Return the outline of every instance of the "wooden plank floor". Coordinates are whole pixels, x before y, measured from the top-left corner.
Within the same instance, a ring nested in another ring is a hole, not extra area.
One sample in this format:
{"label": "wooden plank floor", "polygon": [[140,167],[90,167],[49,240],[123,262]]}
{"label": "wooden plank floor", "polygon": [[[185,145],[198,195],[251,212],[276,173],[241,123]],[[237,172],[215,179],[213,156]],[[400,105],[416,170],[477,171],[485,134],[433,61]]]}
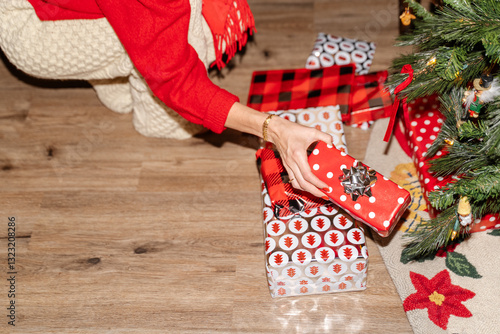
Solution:
{"label": "wooden plank floor", "polygon": [[[57,83],[27,80],[5,63],[0,63],[0,204],[1,238],[0,332],[25,333],[398,333],[412,333],[401,303],[373,240],[367,239],[370,252],[367,291],[273,300],[269,296],[264,267],[263,229],[261,219],[260,186],[254,158],[256,139],[229,130],[222,135],[209,134],[183,141],[145,138],[133,130],[132,116],[113,113],[101,105],[93,90],[87,87],[58,87]],[[252,71],[257,70],[303,67],[317,33],[321,31],[347,37],[366,39],[378,43],[372,70],[386,69],[399,50],[392,45],[398,32],[398,9],[396,0],[254,0],[249,2],[255,15],[258,32],[243,58],[237,58],[233,71],[224,71],[224,78],[212,78],[215,82],[233,92],[246,102]],[[16,330],[7,325],[6,238],[8,217],[16,217],[16,251]],[[351,155],[363,160],[370,132],[346,127],[346,136]]]}

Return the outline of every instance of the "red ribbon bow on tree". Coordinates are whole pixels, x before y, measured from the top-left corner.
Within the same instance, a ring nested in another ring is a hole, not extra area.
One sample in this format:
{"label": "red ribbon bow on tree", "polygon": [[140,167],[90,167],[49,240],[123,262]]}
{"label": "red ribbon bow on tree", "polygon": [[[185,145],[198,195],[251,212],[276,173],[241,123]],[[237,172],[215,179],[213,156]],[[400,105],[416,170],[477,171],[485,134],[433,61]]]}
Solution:
{"label": "red ribbon bow on tree", "polygon": [[[384,139],[384,141],[388,142],[391,136],[396,120],[400,101],[398,95],[398,94],[410,84],[413,79],[413,70],[410,64],[405,64],[401,70],[401,73],[408,73],[408,78],[396,87],[394,91],[395,98],[392,109],[393,108],[390,120]],[[406,97],[402,99],[403,105],[403,109],[404,113],[405,121],[408,121],[408,112],[407,101],[406,103],[407,98]]]}

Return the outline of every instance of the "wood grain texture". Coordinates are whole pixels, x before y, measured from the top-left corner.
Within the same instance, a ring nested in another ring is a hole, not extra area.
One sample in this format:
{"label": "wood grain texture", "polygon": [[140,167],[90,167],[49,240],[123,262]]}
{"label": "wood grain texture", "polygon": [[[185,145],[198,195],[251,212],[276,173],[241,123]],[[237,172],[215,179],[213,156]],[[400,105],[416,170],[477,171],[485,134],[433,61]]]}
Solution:
{"label": "wood grain texture", "polygon": [[[16,260],[18,272],[17,323],[15,330],[9,328],[1,311],[0,332],[25,333],[385,333],[412,333],[400,300],[372,238],[366,241],[370,252],[367,291],[283,299],[271,299],[266,283],[259,180],[255,163],[256,138],[232,131],[219,135],[209,133],[184,141],[145,138],[133,130],[131,115],[116,114],[101,105],[93,90],[83,83],[62,83],[30,79],[16,71],[5,60],[0,65],[0,211],[1,228],[0,257],[6,259],[6,223],[9,216],[16,216],[18,238]],[[303,67],[319,31],[355,38],[368,38],[378,44],[372,69],[386,69],[398,50],[393,45],[398,29],[397,1],[381,0],[252,0],[249,4],[254,13],[258,31],[243,57],[237,57],[231,70],[223,70],[223,77],[213,77],[214,82],[236,94],[246,103],[252,71]],[[346,137],[351,156],[363,160],[370,132],[346,127]],[[0,305],[6,305],[5,260],[2,260]]]}

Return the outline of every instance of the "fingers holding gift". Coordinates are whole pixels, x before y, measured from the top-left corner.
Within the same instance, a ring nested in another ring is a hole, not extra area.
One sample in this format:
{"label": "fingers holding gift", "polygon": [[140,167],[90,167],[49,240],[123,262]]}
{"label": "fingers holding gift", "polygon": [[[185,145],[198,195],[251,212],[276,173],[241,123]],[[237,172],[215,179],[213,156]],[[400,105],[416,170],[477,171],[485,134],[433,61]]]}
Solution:
{"label": "fingers holding gift", "polygon": [[[288,183],[292,185],[294,188],[298,188],[298,182],[296,182],[296,180],[295,176],[293,172],[288,166],[284,166],[287,171],[288,179]],[[286,180],[285,181],[286,183]]]}
{"label": "fingers holding gift", "polygon": [[294,176],[290,178],[289,182],[294,188],[302,190],[310,193],[318,197],[324,197],[324,195],[319,189],[327,187],[326,183],[325,183],[320,180],[313,174],[308,165],[304,166],[300,166],[297,164],[292,168],[285,164],[284,166],[288,173]]}
{"label": "fingers holding gift", "polygon": [[316,196],[321,197],[325,195],[319,190],[328,186],[323,182],[313,174],[308,163],[307,151],[310,145],[318,141],[322,141],[329,145],[333,145],[333,139],[330,135],[316,129],[300,125],[281,118],[278,118],[270,124],[269,131],[270,138],[275,145],[280,154],[284,166],[288,173],[289,179],[289,183],[295,188],[306,191]]}
{"label": "fingers holding gift", "polygon": [[319,179],[316,175],[314,175],[308,163],[307,152],[306,148],[302,147],[301,149],[282,158],[283,164],[289,176],[289,182],[294,188],[306,191],[318,197],[324,197],[324,194],[319,189],[328,188],[327,184]]}

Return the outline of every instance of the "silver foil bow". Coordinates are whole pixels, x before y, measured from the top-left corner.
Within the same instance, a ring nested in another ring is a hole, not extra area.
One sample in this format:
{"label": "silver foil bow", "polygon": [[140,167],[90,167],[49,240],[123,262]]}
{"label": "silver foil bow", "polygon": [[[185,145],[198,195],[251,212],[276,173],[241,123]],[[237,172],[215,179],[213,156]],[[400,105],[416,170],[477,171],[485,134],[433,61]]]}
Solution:
{"label": "silver foil bow", "polygon": [[358,197],[365,195],[371,197],[372,195],[371,190],[371,186],[377,181],[376,172],[373,170],[368,170],[365,166],[362,165],[358,166],[353,166],[349,169],[342,169],[344,175],[339,177],[341,183],[344,187],[344,191],[346,194],[350,194],[353,201],[357,201]]}

